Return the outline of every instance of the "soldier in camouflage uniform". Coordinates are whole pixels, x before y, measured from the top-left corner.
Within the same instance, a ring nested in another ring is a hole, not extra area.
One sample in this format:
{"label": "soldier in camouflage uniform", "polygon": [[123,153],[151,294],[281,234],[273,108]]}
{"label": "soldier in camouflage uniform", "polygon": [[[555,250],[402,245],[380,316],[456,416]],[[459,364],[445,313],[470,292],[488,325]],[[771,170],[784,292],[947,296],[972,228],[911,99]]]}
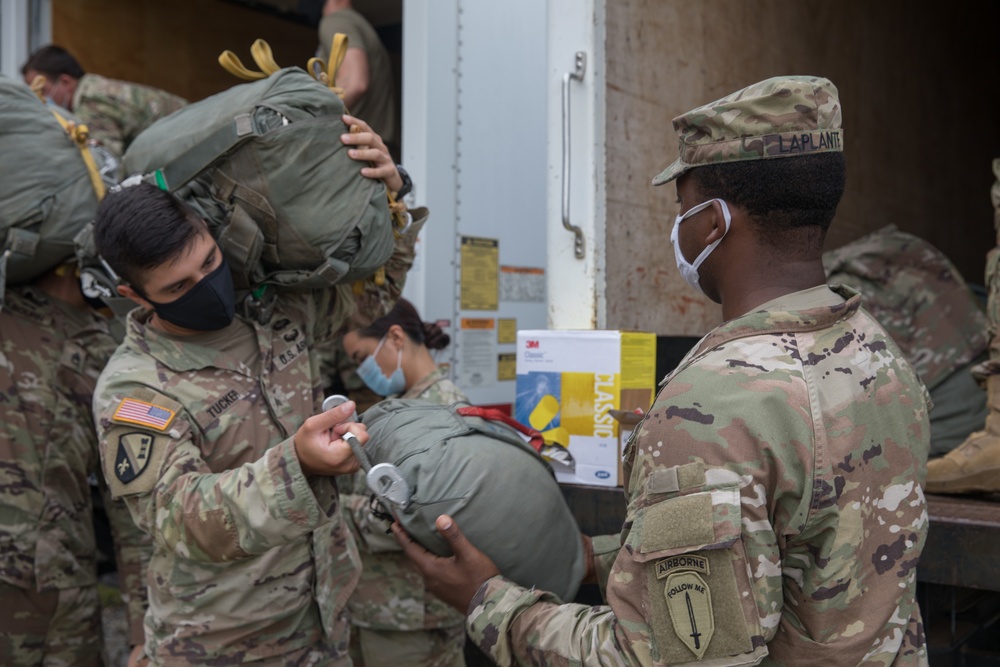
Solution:
{"label": "soldier in camouflage uniform", "polygon": [[915,598],[916,564],[925,540],[927,517],[922,490],[929,436],[925,390],[895,343],[860,305],[862,297],[845,286],[827,287],[821,260],[822,242],[844,188],[840,102],[832,82],[815,76],[769,79],[674,119],[681,156],[653,181],[657,185],[676,179],[680,210],[673,232],[675,258],[685,280],[722,305],[725,322],[702,339],[662,384],[655,402],[627,444],[624,471],[629,510],[607,586],[608,607],[565,604],[547,592],[522,588],[503,578],[488,559],[465,540],[449,516],[437,519],[456,556],[441,559],[418,547],[395,524],[393,530],[427,576],[430,589],[467,612],[468,634],[500,664],[568,665],[573,664],[666,665],[670,664],[885,665],[927,664],[923,627]]}
{"label": "soldier in camouflage uniform", "polygon": [[124,498],[137,524],[155,538],[149,572],[150,608],[146,618],[146,649],[154,664],[349,665],[346,601],[358,578],[359,561],[353,539],[342,522],[334,476],[358,469],[343,435],[348,428],[363,442],[367,437],[360,425],[340,424],[353,410],[353,403],[307,419],[321,409],[321,380],[314,345],[337,334],[357,309],[368,311],[397,298],[412,258],[416,229],[401,234],[383,286],[367,285],[357,292],[349,286],[303,293],[264,293],[262,298],[247,297],[237,310],[230,272],[205,224],[171,195],[143,184],[109,194],[101,204],[95,226],[95,241],[102,256],[124,281],[117,290],[143,307],[129,314],[126,338],[102,374],[94,400],[104,469],[113,493]]}
{"label": "soldier in camouflage uniform", "polygon": [[942,458],[928,462],[927,491],[936,493],[1000,492],[1000,269],[1000,170],[1000,158],[993,160],[992,168],[996,180],[991,189],[991,197],[995,212],[994,223],[997,233],[997,246],[988,252],[985,279],[987,290],[987,309],[989,342],[988,359],[972,368],[973,375],[986,391],[988,412],[984,421],[961,445]]}
{"label": "soldier in camouflage uniform", "polygon": [[187,104],[183,98],[153,87],[108,78],[94,74],[87,74],[71,54],[61,47],[50,45],[37,50],[23,66],[21,71],[26,83],[30,85],[40,75],[46,78],[41,91],[46,98],[73,113],[77,121],[88,127],[90,137],[120,158],[139,133],[158,119],[169,114]]}
{"label": "soldier in camouflage uniform", "polygon": [[[361,547],[362,573],[358,586],[348,603],[352,626],[352,655],[355,665],[409,667],[462,667],[465,637],[464,616],[426,591],[422,577],[401,551],[398,542],[386,532],[388,524],[371,513],[371,494],[367,493],[364,472],[358,472],[352,480],[353,493],[343,493],[342,502],[349,523]],[[350,331],[342,338],[345,352],[361,373],[375,373],[384,381],[368,380],[374,392],[396,397],[420,399],[446,405],[469,399],[438,368],[428,349],[444,348],[450,340],[438,327],[431,325],[431,335],[410,302],[401,298],[387,315],[367,326]],[[403,371],[399,386],[389,387],[387,382],[399,368]]]}
{"label": "soldier in camouflage uniform", "polygon": [[984,360],[989,340],[986,317],[959,272],[942,252],[922,239],[889,225],[834,250],[824,253],[823,260],[829,284],[845,284],[863,295],[864,306],[889,333],[918,374],[930,393],[931,456],[942,455],[953,449],[974,431],[981,428],[986,416],[986,397],[969,372],[975,364]]}
{"label": "soldier in camouflage uniform", "polygon": [[[0,664],[11,666],[88,666],[101,664],[101,623],[90,476],[98,471],[97,443],[90,403],[98,375],[117,344],[106,319],[93,313],[83,300],[73,265],[64,265],[40,277],[33,285],[8,288],[6,304],[0,314],[0,423],[0,628]],[[135,527],[124,505],[112,501],[105,485],[100,485],[113,532],[119,577],[127,606],[131,645],[143,644],[142,620],[146,604],[143,568],[149,555],[150,539]]]}

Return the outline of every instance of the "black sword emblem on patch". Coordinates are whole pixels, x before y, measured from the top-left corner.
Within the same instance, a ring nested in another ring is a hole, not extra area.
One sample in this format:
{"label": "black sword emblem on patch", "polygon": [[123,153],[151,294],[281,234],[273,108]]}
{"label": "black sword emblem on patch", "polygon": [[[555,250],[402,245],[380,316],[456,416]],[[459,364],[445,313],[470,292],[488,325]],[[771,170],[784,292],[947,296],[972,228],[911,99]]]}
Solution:
{"label": "black sword emblem on patch", "polygon": [[689,593],[685,591],[685,598],[691,626],[692,632],[690,635],[694,641],[694,645],[696,649],[700,649],[700,641],[701,633],[698,632],[696,620],[692,604]]}

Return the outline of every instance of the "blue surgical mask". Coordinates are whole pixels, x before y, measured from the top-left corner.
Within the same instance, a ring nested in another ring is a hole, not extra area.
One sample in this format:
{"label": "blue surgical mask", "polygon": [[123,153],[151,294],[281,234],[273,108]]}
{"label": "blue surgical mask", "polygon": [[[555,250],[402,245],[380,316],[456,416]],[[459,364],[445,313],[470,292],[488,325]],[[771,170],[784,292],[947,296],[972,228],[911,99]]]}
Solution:
{"label": "blue surgical mask", "polygon": [[[712,199],[693,207],[683,214],[677,216],[671,234],[671,242],[674,246],[675,260],[678,268],[685,281],[694,288],[704,294],[700,281],[699,268],[712,252],[721,242],[730,229],[731,223],[731,214],[725,201],[721,199]],[[679,228],[681,223],[688,218],[710,206],[715,201],[719,202],[723,212],[726,229],[722,236],[706,247],[693,262],[688,262],[681,250],[679,243]]]}
{"label": "blue surgical mask", "polygon": [[376,358],[386,339],[387,333],[380,341],[374,352],[365,359],[358,367],[357,374],[372,391],[381,396],[388,396],[401,393],[405,388],[405,376],[401,366],[402,356],[402,351],[400,347],[397,358],[397,367],[391,376],[386,376],[377,362]]}

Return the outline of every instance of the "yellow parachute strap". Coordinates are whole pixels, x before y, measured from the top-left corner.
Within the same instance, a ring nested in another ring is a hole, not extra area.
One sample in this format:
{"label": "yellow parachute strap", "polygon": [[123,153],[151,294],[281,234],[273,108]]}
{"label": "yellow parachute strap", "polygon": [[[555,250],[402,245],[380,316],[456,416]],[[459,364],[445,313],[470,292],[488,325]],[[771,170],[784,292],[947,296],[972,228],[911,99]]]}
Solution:
{"label": "yellow parachute strap", "polygon": [[370,279],[375,285],[380,287],[384,285],[386,281],[386,276],[385,265],[379,267],[370,278],[355,281],[352,286],[352,291],[355,296],[363,295],[366,282]]}
{"label": "yellow parachute strap", "polygon": [[254,60],[263,72],[268,75],[273,74],[281,69],[274,59],[271,48],[265,40],[257,38],[251,46],[251,53]]}
{"label": "yellow parachute strap", "polygon": [[42,91],[47,80],[45,76],[37,73],[30,84],[31,89],[44,104],[45,101],[45,97]]}
{"label": "yellow parachute strap", "polygon": [[343,100],[346,91],[335,85],[336,77],[346,55],[348,47],[348,38],[346,34],[336,32],[331,44],[329,63],[318,57],[310,58],[307,64],[307,69],[311,76],[325,85]]}
{"label": "yellow parachute strap", "polygon": [[86,125],[67,120],[52,107],[50,107],[51,112],[64,130],[79,150],[88,172],[92,186],[99,201],[103,199],[106,189],[95,161],[88,147],[89,132]]}
{"label": "yellow parachute strap", "polygon": [[228,72],[239,78],[246,80],[258,80],[266,78],[268,74],[258,71],[253,71],[244,66],[238,56],[230,50],[226,50],[219,55],[218,60],[219,64]]}
{"label": "yellow parachute strap", "polygon": [[388,208],[389,208],[394,227],[394,234],[397,239],[401,237],[401,231],[406,227],[408,222],[407,217],[407,212],[408,208],[403,200],[397,200],[394,193],[387,189]]}

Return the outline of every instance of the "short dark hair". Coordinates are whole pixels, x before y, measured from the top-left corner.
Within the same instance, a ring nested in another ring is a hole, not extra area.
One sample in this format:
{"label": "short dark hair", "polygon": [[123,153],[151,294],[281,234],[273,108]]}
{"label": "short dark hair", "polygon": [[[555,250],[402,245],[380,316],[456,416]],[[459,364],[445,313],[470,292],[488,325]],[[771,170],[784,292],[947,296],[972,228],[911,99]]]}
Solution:
{"label": "short dark hair", "polygon": [[390,312],[373,322],[369,325],[358,330],[358,335],[369,338],[382,339],[393,325],[399,325],[410,339],[415,343],[422,344],[431,349],[442,349],[450,343],[450,337],[436,323],[424,323],[413,304],[404,298],[399,298]]}
{"label": "short dark hair", "polygon": [[775,231],[801,231],[819,239],[820,247],[845,190],[846,166],[843,154],[838,151],[805,156],[704,165],[693,169],[689,173],[699,193],[707,199],[720,198],[745,210],[758,232],[758,237],[772,245],[782,245],[781,237],[774,235]]}
{"label": "short dark hair", "polygon": [[54,45],[48,45],[35,51],[21,69],[22,76],[26,75],[29,70],[34,70],[53,80],[57,78],[62,74],[66,74],[73,78],[78,79],[84,76],[85,71],[76,59],[64,48]]}
{"label": "short dark hair", "polygon": [[194,237],[207,230],[207,225],[191,208],[172,194],[145,183],[108,192],[98,207],[94,227],[94,238],[96,247],[101,256],[120,278],[141,293],[145,272],[163,264],[180,255]]}

